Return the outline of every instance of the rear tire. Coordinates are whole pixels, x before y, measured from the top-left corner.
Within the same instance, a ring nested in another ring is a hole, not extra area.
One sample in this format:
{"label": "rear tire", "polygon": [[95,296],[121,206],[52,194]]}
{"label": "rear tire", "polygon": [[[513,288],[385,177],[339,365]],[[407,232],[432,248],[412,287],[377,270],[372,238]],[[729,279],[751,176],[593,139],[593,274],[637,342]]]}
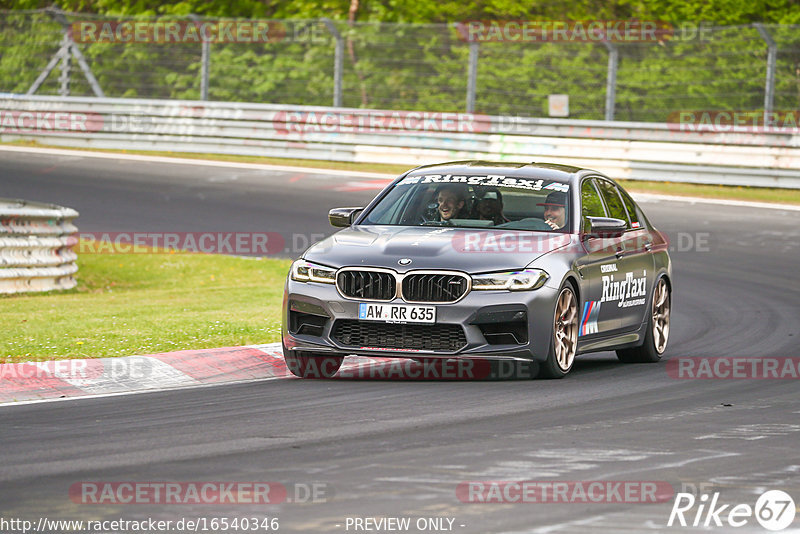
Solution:
{"label": "rear tire", "polygon": [[287,367],[291,373],[300,378],[330,378],[334,376],[342,364],[344,359],[344,355],[337,355],[333,356],[327,355],[323,356],[305,352],[291,351],[284,349],[284,357]]}
{"label": "rear tire", "polygon": [[578,298],[572,286],[568,281],[561,289],[556,300],[551,338],[547,359],[540,365],[539,376],[545,378],[563,378],[572,368],[576,354],[578,331]]}
{"label": "rear tire", "polygon": [[659,361],[666,348],[669,335],[671,300],[671,292],[666,280],[662,276],[656,284],[653,294],[644,343],[640,346],[616,351],[618,359],[625,363],[653,363]]}

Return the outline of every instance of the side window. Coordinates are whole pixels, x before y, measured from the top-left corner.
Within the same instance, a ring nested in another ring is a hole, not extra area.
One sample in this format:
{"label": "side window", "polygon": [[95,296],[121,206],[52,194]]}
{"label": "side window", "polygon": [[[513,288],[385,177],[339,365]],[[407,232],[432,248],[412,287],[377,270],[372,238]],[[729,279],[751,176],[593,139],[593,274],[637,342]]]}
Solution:
{"label": "side window", "polygon": [[581,199],[583,227],[583,232],[588,232],[589,229],[587,217],[607,217],[599,195],[593,184],[593,180],[588,179],[583,182],[581,189]]}
{"label": "side window", "polygon": [[621,196],[623,201],[631,224],[631,228],[636,229],[642,228],[644,226],[640,221],[637,209],[633,201],[627,193],[619,188],[620,197]]}
{"label": "side window", "polygon": [[605,201],[609,211],[609,217],[616,218],[625,221],[630,229],[630,223],[628,218],[626,209],[617,191],[617,188],[610,182],[603,180],[596,180]]}

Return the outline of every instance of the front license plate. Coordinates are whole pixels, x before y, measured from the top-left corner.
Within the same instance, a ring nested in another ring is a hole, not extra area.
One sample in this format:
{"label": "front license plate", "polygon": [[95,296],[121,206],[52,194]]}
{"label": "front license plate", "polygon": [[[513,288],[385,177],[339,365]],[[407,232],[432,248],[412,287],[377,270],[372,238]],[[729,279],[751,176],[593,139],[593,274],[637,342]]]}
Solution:
{"label": "front license plate", "polygon": [[396,305],[365,303],[359,303],[359,320],[388,322],[393,323],[435,323],[436,319],[436,307],[429,306]]}

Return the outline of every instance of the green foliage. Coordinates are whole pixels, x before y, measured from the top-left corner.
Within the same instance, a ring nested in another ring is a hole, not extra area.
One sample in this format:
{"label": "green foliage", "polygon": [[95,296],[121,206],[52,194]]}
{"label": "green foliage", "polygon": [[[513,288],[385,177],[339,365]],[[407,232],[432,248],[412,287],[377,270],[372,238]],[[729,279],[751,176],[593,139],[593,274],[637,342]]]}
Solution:
{"label": "green foliage", "polygon": [[[800,24],[800,8],[795,0],[615,0],[608,2],[601,0],[572,0],[568,2],[548,1],[532,3],[520,2],[516,0],[474,0],[466,2],[455,0],[432,2],[428,0],[361,0],[356,15],[357,21],[406,22],[425,23],[470,20],[525,20],[539,18],[585,20],[591,19],[606,20],[635,18],[664,20],[670,22],[693,21],[712,21],[718,25],[738,25],[759,22],[786,24]],[[154,0],[58,0],[57,4],[65,11],[113,16],[150,16],[163,15],[184,16],[191,13],[212,17],[275,18],[319,18],[347,19],[351,0],[240,0],[233,2],[222,0],[186,0],[170,3]],[[0,0],[0,9],[43,9],[53,4],[52,0]]]}
{"label": "green foliage", "polygon": [[[188,20],[190,12],[212,20],[224,17],[285,18],[286,38],[268,43],[211,43],[209,96],[212,100],[263,102],[303,105],[332,105],[335,39],[319,17],[330,17],[345,41],[343,64],[343,105],[349,107],[446,111],[465,110],[469,48],[449,22],[469,20],[529,20],[534,19],[617,20],[633,18],[671,22],[680,31],[657,42],[619,44],[615,118],[622,120],[665,121],[675,111],[702,109],[758,109],[763,107],[767,46],[750,22],[800,23],[800,8],[795,0],[715,0],[711,2],[667,0],[574,0],[568,3],[548,2],[529,5],[509,0],[452,1],[390,0],[360,1],[355,24],[346,23],[351,0],[302,0],[289,2],[244,0],[237,2],[187,0],[169,4],[146,0],[65,0],[60,6],[75,13],[69,20],[109,20],[134,17]],[[477,75],[476,112],[546,116],[548,94],[568,94],[572,119],[603,119],[609,51],[600,42],[538,43],[481,42]],[[198,43],[94,43],[79,45],[107,96],[122,97],[196,99],[200,97],[201,47]],[[58,48],[61,40],[60,26],[46,13],[7,13],[0,20],[0,92],[25,93]],[[767,27],[778,43],[775,102],[777,109],[796,109],[800,103],[800,32],[797,27],[772,25]],[[89,86],[73,61],[70,90],[73,95],[92,94]],[[46,5],[33,0],[0,0],[0,8],[33,9]],[[58,94],[58,65],[37,93]],[[740,26],[696,28],[704,20]]]}

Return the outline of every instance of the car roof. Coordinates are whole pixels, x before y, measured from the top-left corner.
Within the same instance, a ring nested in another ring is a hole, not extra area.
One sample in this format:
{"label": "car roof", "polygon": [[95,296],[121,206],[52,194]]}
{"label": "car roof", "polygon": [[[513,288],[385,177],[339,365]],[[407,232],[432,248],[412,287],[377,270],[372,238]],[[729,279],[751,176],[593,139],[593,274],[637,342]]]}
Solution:
{"label": "car roof", "polygon": [[505,173],[509,175],[517,177],[553,180],[564,182],[572,182],[578,180],[586,174],[603,174],[593,170],[574,166],[557,164],[532,162],[528,163],[498,162],[478,160],[466,160],[421,166],[409,171],[408,176],[434,173],[441,174],[456,174],[473,175]]}

